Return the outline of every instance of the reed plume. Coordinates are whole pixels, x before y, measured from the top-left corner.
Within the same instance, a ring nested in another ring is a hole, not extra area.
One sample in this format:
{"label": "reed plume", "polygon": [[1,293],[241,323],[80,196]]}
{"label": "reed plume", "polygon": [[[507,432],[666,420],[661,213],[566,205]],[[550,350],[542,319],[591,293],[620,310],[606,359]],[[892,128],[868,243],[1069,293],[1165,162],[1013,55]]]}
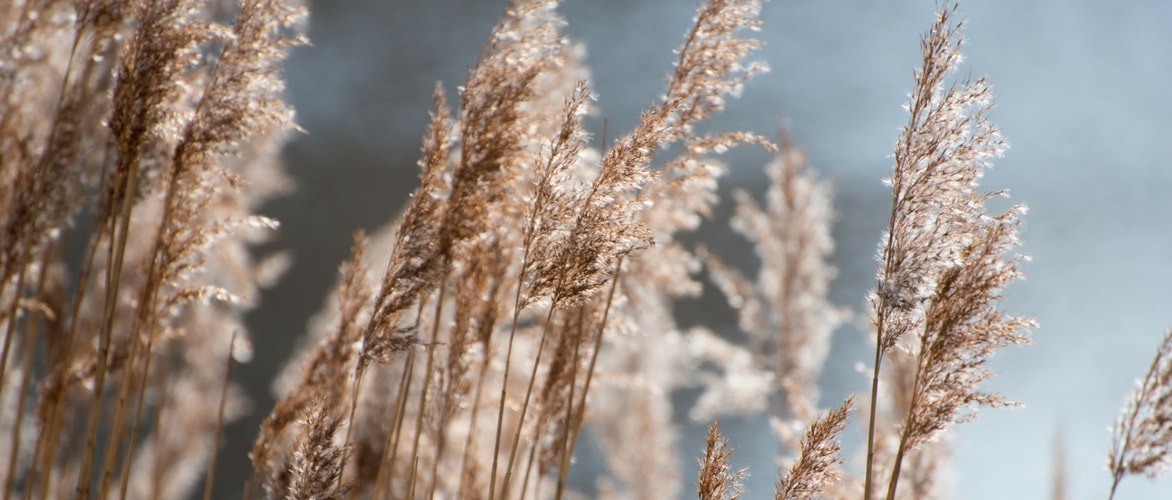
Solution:
{"label": "reed plume", "polygon": [[[0,360],[5,388],[19,381],[15,406],[24,421],[14,424],[14,436],[33,423],[25,411],[35,407],[36,439],[14,444],[6,472],[6,491],[21,487],[26,498],[60,496],[71,487],[78,496],[174,496],[194,485],[207,465],[223,421],[240,416],[244,397],[228,381],[228,357],[246,360],[251,354],[240,317],[271,277],[248,253],[248,247],[262,240],[277,224],[252,212],[261,201],[281,190],[286,182],[272,163],[292,114],[281,98],[280,64],[289,46],[301,42],[293,27],[302,12],[284,2],[246,1],[234,10],[231,25],[213,24],[223,6],[178,1],[144,2],[6,3],[5,68],[20,68],[28,80],[4,77],[4,127],[21,127],[25,132],[4,133],[4,147],[21,145],[21,155],[5,155],[2,215],[3,323],[6,333],[3,361],[13,352],[28,360],[40,349],[50,362],[41,370],[26,363],[17,370]],[[63,248],[70,233],[86,244],[82,262],[67,262]],[[88,221],[75,221],[84,209]]]}
{"label": "reed plume", "polygon": [[837,480],[839,466],[843,461],[838,436],[845,427],[848,415],[853,406],[853,398],[848,397],[839,408],[830,410],[811,423],[807,428],[801,442],[797,458],[789,469],[779,479],[774,496],[775,500],[804,499],[818,498],[827,491],[832,483]]}
{"label": "reed plume", "polygon": [[1137,386],[1123,411],[1114,424],[1112,444],[1108,457],[1108,469],[1113,477],[1109,497],[1113,498],[1120,482],[1125,476],[1142,474],[1151,477],[1156,477],[1172,465],[1172,439],[1172,391],[1172,329],[1164,337],[1148,370]]}
{"label": "reed plume", "polygon": [[[276,397],[251,449],[252,475],[245,498],[556,498],[590,494],[605,498],[672,498],[686,486],[677,448],[680,421],[766,413],[783,447],[774,498],[941,498],[952,425],[972,419],[975,409],[1013,404],[983,388],[989,358],[1001,347],[1025,342],[1033,321],[1001,310],[1002,292],[1021,275],[1018,235],[1026,209],[989,210],[1003,191],[984,192],[978,182],[1006,145],[988,116],[994,99],[986,79],[950,81],[962,59],[957,6],[945,5],[926,35],[891,173],[892,204],[869,302],[875,341],[864,477],[852,477],[839,441],[856,399],[822,411],[819,380],[834,331],[850,314],[829,301],[834,210],[830,185],[805,165],[806,157],[784,134],[778,145],[750,131],[709,132],[704,124],[766,67],[750,58],[760,48],[761,6],[757,0],[706,0],[685,32],[663,89],[628,130],[596,142],[588,126],[596,97],[583,46],[569,37],[556,0],[512,0],[460,86],[437,86],[421,147],[419,186],[404,209],[380,231],[357,232],[330,299],[276,385]],[[293,125],[279,70],[290,47],[303,43],[300,5],[277,0],[243,0],[238,4],[184,0],[0,2],[0,330],[0,467],[6,495],[16,498],[177,498],[211,486],[223,426],[248,410],[248,398],[232,379],[232,366],[253,357],[244,317],[288,259],[251,255],[279,226],[257,207],[289,186],[277,157]],[[1109,459],[1113,495],[1123,477],[1166,470],[1172,414],[1167,408],[1172,332],[1116,423]],[[745,144],[772,152],[764,200],[735,191],[732,228],[753,245],[762,264],[754,277],[688,240],[720,202],[719,178],[736,164],[720,155]],[[700,499],[738,498],[745,471],[732,466],[730,444],[711,423],[696,479]],[[676,324],[676,308],[703,292],[706,278],[739,314],[733,334]],[[606,471],[590,485],[570,474],[586,437],[593,437]],[[678,395],[691,389],[696,403],[678,408]]]}
{"label": "reed plume", "polygon": [[1005,148],[1004,141],[986,116],[992,104],[991,88],[982,78],[945,87],[945,79],[961,61],[956,4],[939,11],[936,21],[922,41],[922,63],[908,107],[910,118],[896,145],[894,170],[887,182],[892,186],[893,200],[888,231],[881,241],[876,289],[870,294],[876,329],[865,494],[870,499],[873,476],[875,421],[880,369],[885,354],[902,341],[915,358],[910,401],[902,422],[886,495],[889,500],[895,497],[904,456],[954,423],[972,418],[961,413],[961,409],[1007,404],[1001,396],[981,390],[978,384],[992,375],[984,365],[996,348],[1027,341],[1022,332],[1032,327],[1032,319],[1004,315],[998,308],[1002,289],[1021,276],[1017,266],[1023,258],[1011,253],[1018,244],[1017,229],[1024,207],[1019,205],[999,214],[989,214],[984,207],[990,198],[1004,193],[982,194],[978,182],[983,172]]}
{"label": "reed plume", "polygon": [[744,470],[733,469],[729,462],[732,452],[728,447],[728,440],[720,435],[717,422],[713,422],[708,428],[706,443],[705,455],[700,461],[700,467],[696,487],[699,500],[736,500],[743,492],[740,486],[740,480],[746,475]]}

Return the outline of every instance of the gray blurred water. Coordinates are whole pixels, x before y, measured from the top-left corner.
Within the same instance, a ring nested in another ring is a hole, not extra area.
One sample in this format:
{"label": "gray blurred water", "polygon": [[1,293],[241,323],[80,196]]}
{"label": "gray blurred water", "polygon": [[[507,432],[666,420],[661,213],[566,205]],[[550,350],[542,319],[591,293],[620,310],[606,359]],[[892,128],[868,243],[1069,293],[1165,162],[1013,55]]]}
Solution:
{"label": "gray blurred water", "polygon": [[[1105,498],[1110,481],[1104,466],[1112,422],[1172,320],[1172,267],[1169,263],[1172,170],[1165,166],[1172,99],[1166,89],[1172,60],[1172,2],[1140,1],[1119,4],[1053,0],[1033,2],[966,2],[960,9],[967,19],[964,75],[990,75],[1000,104],[992,115],[1013,146],[983,183],[988,189],[1011,188],[1014,201],[1030,205],[1024,232],[1028,279],[1009,290],[1003,308],[1039,319],[1032,346],[1007,350],[993,361],[998,375],[987,386],[1026,404],[1022,409],[987,411],[955,433],[951,499],[1044,498],[1049,495],[1053,442],[1060,431],[1067,453],[1072,499]],[[435,80],[454,93],[505,1],[435,0],[424,2],[357,0],[311,3],[310,36],[314,45],[297,49],[288,64],[289,93],[306,133],[289,144],[284,157],[299,187],[295,194],[270,203],[263,211],[283,221],[281,236],[269,246],[293,251],[295,266],[250,317],[257,358],[237,370],[255,401],[253,414],[228,428],[219,463],[217,498],[235,498],[250,469],[246,456],[260,420],[272,405],[267,385],[331,287],[355,229],[379,227],[394,214],[417,183],[416,159]],[[880,182],[890,169],[890,151],[905,117],[902,107],[919,57],[919,35],[932,23],[933,3],[793,0],[765,4],[765,49],[756,56],[773,70],[751,82],[712,127],[772,133],[783,119],[814,165],[837,185],[834,264],[841,270],[831,293],[836,303],[862,310],[864,292],[873,284],[875,246],[884,225],[890,194]],[[660,94],[675,49],[690,21],[696,2],[605,0],[569,0],[564,6],[570,35],[586,43],[600,107],[612,131],[630,128],[642,107]],[[769,431],[760,419],[726,420],[738,465],[750,465],[749,498],[769,497],[775,477],[771,449],[753,447]],[[854,367],[868,359],[868,344],[857,327],[840,330],[823,381],[827,404],[848,391],[862,392],[866,379]],[[749,152],[731,155],[726,187],[761,186],[764,155]],[[1118,498],[1169,498],[1172,484],[1131,477],[1123,482]],[[691,427],[680,442],[688,479],[702,446],[701,428]],[[722,254],[752,260],[751,247],[725,243]],[[712,223],[697,239],[727,235],[728,229]],[[846,438],[857,443],[861,430]]]}

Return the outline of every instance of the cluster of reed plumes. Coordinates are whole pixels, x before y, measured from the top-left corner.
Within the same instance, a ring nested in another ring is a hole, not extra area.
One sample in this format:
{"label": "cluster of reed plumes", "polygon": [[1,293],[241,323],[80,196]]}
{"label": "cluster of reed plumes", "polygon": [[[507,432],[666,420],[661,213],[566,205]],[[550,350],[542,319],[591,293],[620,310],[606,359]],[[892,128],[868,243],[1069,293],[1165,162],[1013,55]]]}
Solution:
{"label": "cluster of reed plumes", "polygon": [[[994,349],[1024,341],[1032,320],[1001,312],[998,294],[1018,276],[1017,231],[1024,207],[991,214],[977,180],[1005,145],[985,116],[993,101],[985,80],[947,82],[961,60],[955,6],[943,8],[923,40],[923,56],[893,159],[891,223],[880,241],[877,283],[869,298],[876,353],[862,466],[846,471],[839,441],[857,398],[822,411],[816,382],[834,330],[849,314],[828,302],[831,188],[807,170],[800,150],[747,132],[700,134],[697,126],[764,67],[750,61],[760,5],[754,0],[709,0],[699,7],[662,94],[623,135],[594,142],[582,123],[593,102],[580,47],[567,38],[554,0],[513,0],[452,103],[440,86],[423,143],[421,185],[397,220],[371,238],[359,232],[327,308],[312,322],[306,343],[277,380],[278,401],[262,425],[250,455],[254,468],[245,498],[557,498],[583,495],[566,481],[576,446],[589,428],[610,468],[594,491],[607,498],[677,498],[685,474],[677,465],[671,392],[686,386],[704,389],[689,415],[700,422],[735,413],[768,412],[781,449],[775,498],[934,498],[946,431],[979,407],[1009,404],[979,387]],[[5,331],[0,363],[0,473],[11,498],[174,498],[211,488],[221,427],[241,414],[245,396],[231,381],[232,366],[252,356],[241,316],[283,269],[282,256],[255,261],[248,250],[278,226],[254,209],[286,187],[277,155],[291,123],[278,70],[289,46],[300,43],[301,6],[282,0],[244,0],[240,5],[190,0],[26,0],[0,4],[0,327]],[[761,270],[752,279],[704,249],[680,245],[674,236],[695,229],[717,201],[718,155],[740,145],[773,151],[766,203],[737,192],[733,227],[758,249]],[[1127,474],[1152,472],[1170,462],[1172,349],[1170,336],[1119,423],[1109,461],[1116,485]],[[672,318],[674,301],[698,294],[706,279],[727,296],[750,343],[742,346],[703,328],[680,329]],[[731,449],[712,423],[695,484],[701,499],[736,498],[744,472],[730,466]]]}

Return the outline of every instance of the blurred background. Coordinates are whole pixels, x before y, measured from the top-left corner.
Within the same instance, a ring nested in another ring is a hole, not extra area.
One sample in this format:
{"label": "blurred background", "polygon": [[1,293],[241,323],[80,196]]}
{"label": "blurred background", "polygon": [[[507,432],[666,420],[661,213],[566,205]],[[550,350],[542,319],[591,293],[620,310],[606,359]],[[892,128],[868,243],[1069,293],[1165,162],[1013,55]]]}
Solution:
{"label": "blurred background", "polygon": [[[967,42],[961,76],[988,74],[1000,103],[992,115],[1012,147],[982,183],[988,189],[1011,188],[1013,200],[1030,206],[1023,234],[1027,279],[1008,290],[1003,309],[1037,317],[1034,345],[1000,351],[992,364],[998,375],[986,386],[1025,404],[1021,409],[985,411],[955,432],[949,498],[1049,498],[1056,442],[1063,448],[1072,499],[1105,498],[1111,481],[1105,467],[1111,425],[1172,321],[1172,225],[1172,168],[1167,167],[1172,98],[1166,88],[1172,73],[1172,2],[1142,0],[1108,6],[1100,2],[1043,0],[1035,2],[965,2],[961,6]],[[332,287],[356,228],[377,229],[393,217],[418,183],[416,161],[435,82],[441,80],[452,98],[506,0],[352,0],[345,2],[310,2],[309,45],[295,50],[287,65],[288,93],[303,129],[287,146],[284,159],[298,189],[261,210],[283,222],[279,236],[261,251],[290,250],[295,262],[279,286],[268,291],[250,318],[257,358],[237,371],[254,402],[251,414],[228,427],[217,473],[218,498],[236,497],[251,468],[246,456],[259,424],[273,403],[268,385]],[[931,2],[775,0],[764,5],[762,39],[769,45],[755,56],[773,70],[747,83],[743,96],[712,122],[713,130],[742,129],[771,135],[783,122],[815,168],[836,185],[835,265],[840,271],[831,300],[865,315],[864,293],[874,284],[875,250],[889,210],[890,191],[879,181],[890,172],[892,147],[906,118],[903,108],[920,55],[919,37],[931,24],[936,6]],[[567,0],[562,8],[569,35],[585,44],[599,109],[613,131],[629,130],[641,110],[661,93],[678,43],[691,22],[696,1]],[[767,424],[760,418],[721,421],[735,448],[734,465],[750,467],[747,498],[769,498],[776,475]],[[851,323],[839,330],[822,380],[826,406],[848,392],[865,394],[868,377],[855,368],[872,356],[863,328]],[[753,249],[727,229],[728,203],[697,236],[729,259],[754,267]],[[766,155],[748,148],[724,157],[731,169],[722,186],[762,193]],[[703,427],[678,418],[685,431],[679,443],[690,497],[696,457],[703,452]],[[1168,498],[1172,484],[1131,477],[1122,483],[1117,498]],[[694,309],[713,312],[704,322],[717,329],[736,327],[727,310],[714,305]],[[865,429],[847,430],[848,456],[855,457]]]}

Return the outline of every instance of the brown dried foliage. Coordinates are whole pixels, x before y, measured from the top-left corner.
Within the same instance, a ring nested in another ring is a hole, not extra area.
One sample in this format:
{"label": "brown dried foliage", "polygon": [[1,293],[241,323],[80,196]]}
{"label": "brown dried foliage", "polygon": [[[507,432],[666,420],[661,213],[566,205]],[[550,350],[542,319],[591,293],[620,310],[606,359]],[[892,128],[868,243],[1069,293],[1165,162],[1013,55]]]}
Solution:
{"label": "brown dried foliage", "polygon": [[[291,115],[282,100],[279,67],[289,45],[301,42],[291,28],[301,10],[284,2],[246,1],[234,12],[235,23],[224,27],[208,21],[220,15],[218,6],[174,0],[153,2],[10,2],[4,4],[4,61],[0,177],[0,248],[0,323],[6,331],[0,370],[7,388],[16,380],[22,388],[13,392],[16,415],[35,406],[35,412],[11,429],[36,438],[10,442],[13,460],[6,462],[7,491],[21,484],[24,496],[62,496],[76,484],[76,495],[172,496],[192,488],[208,461],[223,420],[239,416],[242,397],[227,381],[229,365],[222,361],[235,331],[243,329],[241,315],[266,279],[246,251],[276,225],[251,211],[284,183],[271,164]],[[67,262],[62,247],[68,233],[87,243],[83,262]],[[6,364],[11,359],[29,359],[39,350],[49,362],[43,369]],[[244,359],[251,355],[243,336],[232,356]],[[87,207],[92,220],[80,225],[73,219]],[[208,436],[192,447],[192,436]],[[171,433],[171,424],[190,434]]]}
{"label": "brown dried foliage", "polygon": [[983,79],[945,87],[945,79],[960,62],[958,23],[955,5],[940,10],[935,24],[922,41],[923,59],[909,103],[910,118],[896,146],[894,171],[888,180],[894,193],[889,227],[881,246],[877,289],[871,295],[877,333],[868,442],[866,494],[870,498],[873,480],[875,421],[879,375],[884,355],[903,340],[916,358],[909,405],[901,426],[887,494],[889,500],[895,497],[904,455],[958,421],[967,420],[961,409],[1004,405],[1003,397],[980,390],[978,384],[991,375],[984,363],[997,348],[1027,341],[1023,333],[1034,324],[1029,318],[1007,316],[999,310],[1001,290],[1020,276],[1016,254],[1018,221],[1025,208],[1018,206],[1000,214],[988,214],[984,206],[991,196],[979,191],[978,179],[1005,146],[997,130],[985,117],[992,104],[990,87]]}
{"label": "brown dried foliage", "polygon": [[1113,441],[1108,457],[1108,469],[1112,476],[1110,497],[1114,497],[1118,485],[1125,476],[1142,474],[1151,477],[1155,477],[1167,470],[1172,463],[1172,329],[1165,336],[1147,372],[1140,381],[1113,428]]}
{"label": "brown dried foliage", "polygon": [[844,430],[848,415],[853,406],[853,398],[848,396],[841,406],[827,412],[809,425],[801,442],[797,459],[787,472],[780,477],[774,496],[776,500],[791,499],[811,499],[820,497],[837,478],[839,473],[838,468],[843,461],[838,435]]}
{"label": "brown dried foliage", "polygon": [[312,403],[306,419],[300,424],[304,427],[298,434],[289,468],[292,482],[284,488],[274,484],[268,493],[271,497],[309,500],[313,499],[332,500],[344,499],[349,488],[348,483],[343,483],[339,486],[342,472],[341,463],[346,450],[335,443],[341,422],[340,418],[330,416],[321,403]]}
{"label": "brown dried foliage", "polygon": [[[298,366],[301,372],[264,421],[252,451],[254,477],[245,494],[292,498],[562,496],[582,428],[592,425],[613,475],[598,486],[603,497],[672,497],[679,487],[671,393],[694,384],[705,390],[692,416],[770,409],[781,439],[798,454],[778,479],[775,498],[857,495],[858,481],[842,476],[839,441],[853,398],[817,417],[818,377],[831,333],[845,315],[826,301],[832,213],[828,186],[803,170],[802,153],[744,131],[699,135],[694,129],[764,67],[745,59],[762,44],[744,33],[761,27],[757,0],[710,0],[700,5],[660,100],[645,109],[633,129],[595,151],[582,121],[593,99],[580,48],[563,35],[555,0],[515,0],[495,27],[451,110],[438,85],[420,160],[421,185],[391,230],[369,240],[360,232],[341,274],[331,316]],[[280,64],[290,45],[302,42],[294,27],[300,8],[274,0],[245,0],[230,14],[194,0],[45,2],[0,4],[0,329],[0,425],[6,494],[41,498],[74,496],[172,498],[191,491],[214,454],[221,426],[241,413],[244,398],[230,381],[230,367],[250,355],[241,314],[269,280],[267,269],[246,251],[277,225],[252,209],[284,186],[275,158],[292,113],[281,98]],[[927,36],[890,178],[893,200],[872,302],[876,340],[864,497],[882,493],[917,498],[938,496],[940,459],[947,456],[946,432],[978,407],[1008,404],[982,388],[990,355],[1003,346],[1023,342],[1031,321],[1000,311],[1001,292],[1020,276],[1017,235],[1024,207],[990,214],[978,179],[1006,146],[987,116],[993,97],[985,79],[947,84],[961,57],[955,6],[944,7]],[[777,152],[764,204],[738,193],[734,227],[756,246],[763,265],[754,283],[714,256],[690,251],[676,238],[711,214],[723,165],[712,157],[743,143]],[[1109,461],[1114,489],[1126,474],[1157,474],[1169,464],[1171,333],[1118,421]],[[704,330],[681,331],[674,323],[675,299],[701,292],[695,274],[707,259],[709,275],[736,308],[753,345],[743,347]],[[711,424],[696,486],[700,498],[737,498],[743,472],[730,466],[730,449]],[[66,262],[62,242],[72,232],[87,244],[82,262]],[[680,152],[656,166],[656,152],[672,146]]]}
{"label": "brown dried foliage", "polygon": [[700,465],[696,487],[699,500],[735,500],[742,494],[740,483],[746,472],[742,469],[731,469],[730,459],[732,452],[728,447],[728,440],[720,435],[718,428],[718,422],[713,422],[708,428],[704,458],[699,461]]}

